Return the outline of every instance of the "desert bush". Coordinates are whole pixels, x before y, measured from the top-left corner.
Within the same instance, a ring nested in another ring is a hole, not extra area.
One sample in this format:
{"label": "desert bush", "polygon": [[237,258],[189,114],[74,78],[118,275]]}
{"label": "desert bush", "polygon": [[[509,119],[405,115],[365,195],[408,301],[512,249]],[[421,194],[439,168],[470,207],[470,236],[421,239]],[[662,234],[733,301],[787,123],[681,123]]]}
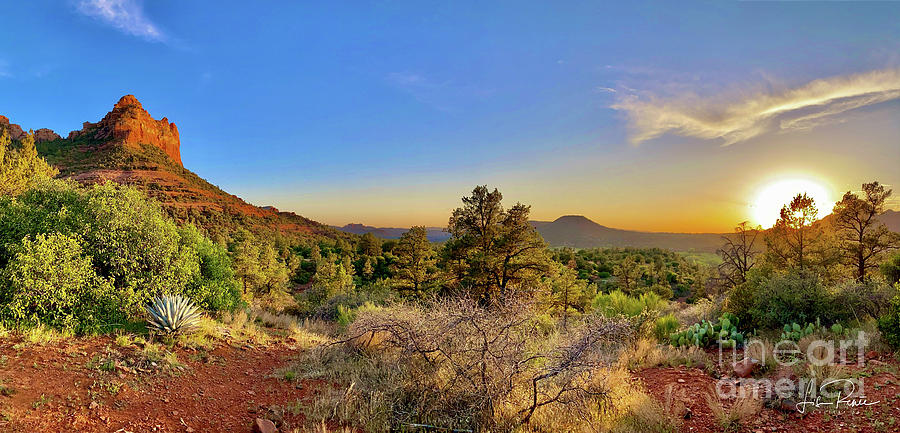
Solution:
{"label": "desert bush", "polygon": [[238,310],[232,313],[226,313],[222,316],[223,322],[226,326],[223,330],[226,336],[236,343],[242,343],[265,344],[269,342],[270,338],[268,334],[255,323],[257,319],[257,313],[251,310],[243,309],[245,310]]}
{"label": "desert bush", "polygon": [[[553,411],[585,412],[609,395],[609,390],[602,386],[602,370],[616,359],[619,346],[633,331],[631,324],[625,320],[589,317],[563,334],[556,334],[548,341],[538,327],[532,303],[520,300],[504,302],[488,309],[468,299],[452,298],[417,306],[401,304],[386,308],[361,310],[347,331],[354,345],[325,347],[317,351],[318,361],[306,359],[297,364],[299,377],[333,380],[345,386],[343,397],[330,403],[314,402],[307,415],[313,419],[331,405],[329,414],[339,414],[337,421],[349,422],[368,431],[384,431],[404,423],[422,423],[444,427],[505,431],[524,425]],[[360,338],[368,344],[360,346]],[[339,358],[341,366],[333,365]]]}
{"label": "desert bush", "polygon": [[348,313],[366,304],[377,305],[387,305],[395,299],[396,295],[386,284],[375,283],[362,287],[350,289],[346,293],[341,293],[314,303],[312,299],[303,294],[299,296],[299,303],[305,307],[305,315],[313,318],[332,321],[337,321],[343,313],[345,320]]}
{"label": "desert bush", "polygon": [[900,253],[894,253],[887,261],[880,265],[880,269],[881,273],[887,281],[888,284],[897,284],[900,280]]}
{"label": "desert bush", "polygon": [[900,348],[900,296],[895,296],[890,302],[887,312],[878,319],[878,329],[881,333],[881,337],[886,343],[895,348]]}
{"label": "desert bush", "polygon": [[26,237],[14,250],[14,254],[0,276],[0,283],[7,288],[0,293],[0,318],[17,326],[35,326],[41,323],[62,329],[73,329],[82,332],[98,332],[102,324],[115,317],[116,307],[112,284],[96,274],[89,258],[83,256],[80,242],[76,238],[59,234],[39,234],[33,239]]}
{"label": "desert bush", "polygon": [[897,289],[881,281],[874,280],[863,283],[855,281],[849,281],[835,287],[835,295],[837,303],[854,314],[853,319],[878,318],[885,314],[890,304],[891,299],[898,293]]}
{"label": "desert bush", "polygon": [[707,298],[702,298],[691,304],[672,303],[668,310],[672,312],[681,323],[696,323],[705,320],[712,321],[721,316],[722,310],[721,300],[711,300]]}
{"label": "desert bush", "polygon": [[646,311],[658,311],[666,305],[666,301],[654,292],[643,293],[637,297],[630,296],[619,290],[615,290],[607,294],[602,293],[597,295],[593,301],[593,306],[596,311],[605,316],[610,317],[620,315],[631,317],[635,317]]}
{"label": "desert bush", "polygon": [[735,288],[730,295],[727,304],[727,310],[735,314],[740,320],[743,328],[778,329],[785,323],[805,323],[814,321],[818,318],[827,323],[845,321],[853,317],[853,311],[840,303],[838,294],[824,287],[821,282],[814,278],[806,277],[791,273],[785,274],[770,274],[752,273],[748,282]]}
{"label": "desert bush", "polygon": [[[56,327],[69,326],[95,330],[99,325],[122,323],[123,319],[138,320],[143,314],[143,306],[154,297],[165,293],[185,295],[208,310],[233,309],[241,300],[225,252],[190,226],[180,228],[168,218],[159,205],[134,188],[109,183],[87,187],[64,181],[44,182],[14,198],[0,196],[0,265],[6,275],[28,280],[30,275],[43,279],[42,290],[55,294],[56,299],[67,299],[62,303],[43,303],[29,312],[30,318]],[[80,296],[96,296],[95,301],[70,309],[63,306]],[[58,254],[64,259],[61,265],[54,257],[41,266],[27,257]],[[85,286],[93,286],[93,295],[84,295]],[[5,285],[19,284],[9,279]]]}
{"label": "desert bush", "polygon": [[654,335],[659,342],[668,342],[671,334],[677,331],[680,326],[678,319],[672,313],[658,317],[655,322]]}

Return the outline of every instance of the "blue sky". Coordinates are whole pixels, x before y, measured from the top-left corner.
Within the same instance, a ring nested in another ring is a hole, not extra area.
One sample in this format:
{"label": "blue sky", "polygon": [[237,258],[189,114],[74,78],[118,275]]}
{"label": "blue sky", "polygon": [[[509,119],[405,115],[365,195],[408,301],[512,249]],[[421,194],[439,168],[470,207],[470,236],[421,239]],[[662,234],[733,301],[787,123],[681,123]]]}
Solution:
{"label": "blue sky", "polygon": [[836,195],[865,181],[900,182],[900,125],[900,2],[492,2],[216,2],[81,0],[19,2],[5,6],[0,22],[0,113],[27,128],[49,127],[62,134],[102,117],[123,94],[134,93],[156,119],[165,116],[180,127],[184,165],[221,187],[259,205],[272,204],[327,223],[363,222],[375,225],[443,224],[461,196],[478,183],[500,187],[508,200],[532,204],[535,218],[552,219],[563,214],[582,214],[609,226],[647,230],[723,231],[752,213],[755,192],[776,178],[804,176],[824,185]]}

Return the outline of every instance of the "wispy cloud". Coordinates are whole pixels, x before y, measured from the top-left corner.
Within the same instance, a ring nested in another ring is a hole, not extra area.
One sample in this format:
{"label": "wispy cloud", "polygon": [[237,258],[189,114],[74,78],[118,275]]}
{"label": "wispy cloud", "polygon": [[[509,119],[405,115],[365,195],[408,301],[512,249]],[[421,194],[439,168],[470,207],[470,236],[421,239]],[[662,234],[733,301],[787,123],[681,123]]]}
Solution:
{"label": "wispy cloud", "polygon": [[12,73],[10,72],[8,63],[4,60],[0,59],[0,78],[8,78],[12,76]]}
{"label": "wispy cloud", "polygon": [[611,107],[627,113],[632,131],[631,141],[636,144],[668,133],[706,139],[723,139],[723,145],[735,144],[768,132],[806,129],[829,123],[842,121],[841,115],[855,109],[900,98],[900,67],[816,80],[795,88],[782,88],[729,97],[703,97],[690,93],[667,98],[633,93],[619,93],[619,100]]}
{"label": "wispy cloud", "polygon": [[77,5],[78,12],[97,19],[125,33],[153,41],[166,42],[166,36],[160,29],[145,16],[143,9],[143,4],[141,0],[81,0]]}

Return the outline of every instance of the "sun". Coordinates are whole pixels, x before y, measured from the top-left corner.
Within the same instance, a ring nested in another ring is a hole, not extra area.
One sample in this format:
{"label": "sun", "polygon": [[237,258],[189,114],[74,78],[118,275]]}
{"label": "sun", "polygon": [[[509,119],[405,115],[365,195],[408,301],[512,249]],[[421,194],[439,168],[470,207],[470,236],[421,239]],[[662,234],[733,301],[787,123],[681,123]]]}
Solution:
{"label": "sun", "polygon": [[791,178],[787,179],[781,179],[767,184],[761,187],[751,207],[754,223],[766,228],[772,227],[779,217],[781,208],[790,202],[793,197],[800,193],[804,193],[813,198],[819,213],[820,218],[830,213],[834,203],[831,192],[819,181],[801,178]]}

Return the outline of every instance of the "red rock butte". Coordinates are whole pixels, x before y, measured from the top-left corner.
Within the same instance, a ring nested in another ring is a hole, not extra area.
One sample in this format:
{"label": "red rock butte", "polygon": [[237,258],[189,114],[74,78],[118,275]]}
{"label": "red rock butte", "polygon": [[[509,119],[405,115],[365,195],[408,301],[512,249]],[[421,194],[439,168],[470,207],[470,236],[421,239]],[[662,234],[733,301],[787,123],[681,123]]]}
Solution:
{"label": "red rock butte", "polygon": [[167,118],[156,120],[145,110],[134,95],[125,95],[117,102],[112,110],[103,119],[96,123],[85,122],[81,131],[72,131],[67,138],[87,137],[102,141],[111,141],[128,146],[138,147],[142,144],[150,145],[160,148],[173,160],[181,165],[180,146],[180,140],[178,130],[175,124],[169,122]]}

